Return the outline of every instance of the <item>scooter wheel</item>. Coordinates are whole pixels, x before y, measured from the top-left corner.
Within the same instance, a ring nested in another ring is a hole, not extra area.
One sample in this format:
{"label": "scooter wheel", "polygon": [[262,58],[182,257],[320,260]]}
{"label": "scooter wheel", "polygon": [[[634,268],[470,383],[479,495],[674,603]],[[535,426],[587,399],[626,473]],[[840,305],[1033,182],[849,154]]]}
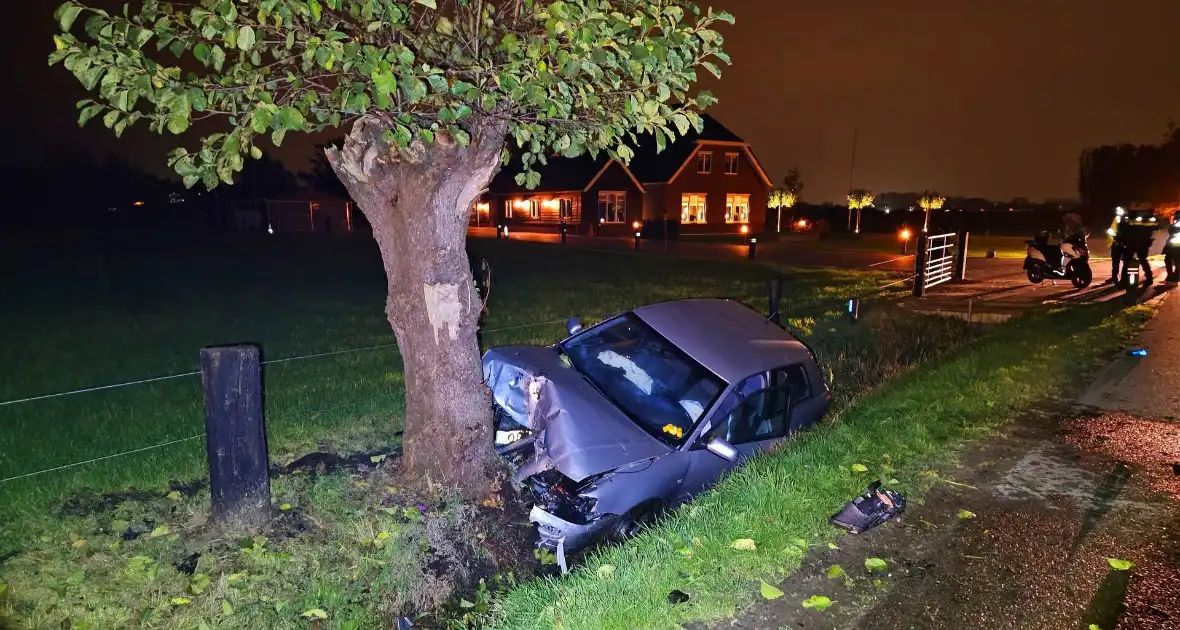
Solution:
{"label": "scooter wheel", "polygon": [[1070,279],[1073,286],[1077,289],[1083,289],[1089,286],[1093,281],[1092,271],[1088,264],[1073,264],[1072,271]]}
{"label": "scooter wheel", "polygon": [[1044,274],[1040,270],[1034,269],[1027,269],[1027,277],[1030,282],[1034,284],[1039,284],[1043,282],[1045,278]]}

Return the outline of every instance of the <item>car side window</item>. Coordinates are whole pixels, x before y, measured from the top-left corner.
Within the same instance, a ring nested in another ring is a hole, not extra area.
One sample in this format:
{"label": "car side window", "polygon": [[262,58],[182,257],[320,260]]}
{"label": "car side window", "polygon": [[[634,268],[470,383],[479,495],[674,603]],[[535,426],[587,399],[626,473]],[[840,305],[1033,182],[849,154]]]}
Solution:
{"label": "car side window", "polygon": [[770,371],[770,387],[786,387],[791,393],[791,397],[793,404],[810,398],[811,394],[810,384],[803,366],[797,364]]}
{"label": "car side window", "polygon": [[714,421],[714,425],[704,439],[705,443],[714,438],[721,438],[734,445],[738,445],[783,437],[789,428],[789,414],[792,396],[790,387],[770,387],[750,394],[744,401],[726,415]]}

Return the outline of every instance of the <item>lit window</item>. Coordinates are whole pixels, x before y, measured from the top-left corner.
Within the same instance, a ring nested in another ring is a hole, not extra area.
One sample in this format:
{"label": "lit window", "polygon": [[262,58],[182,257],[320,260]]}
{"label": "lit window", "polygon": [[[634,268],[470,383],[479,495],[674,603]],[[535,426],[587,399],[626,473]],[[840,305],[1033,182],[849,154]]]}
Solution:
{"label": "lit window", "polygon": [[513,218],[513,213],[514,205],[520,201],[505,200],[504,205],[505,205],[504,218],[509,219]]}
{"label": "lit window", "polygon": [[540,219],[540,205],[536,199],[531,199],[526,201],[527,208],[531,219]]}
{"label": "lit window", "polygon": [[726,204],[725,223],[740,223],[745,224],[749,222],[749,203],[750,195],[746,194],[729,194],[726,199]]}
{"label": "lit window", "polygon": [[726,175],[734,175],[738,174],[739,154],[737,153],[726,153],[725,159]]}
{"label": "lit window", "polygon": [[681,223],[688,224],[702,224],[706,223],[706,194],[687,193],[682,195],[682,210]]}
{"label": "lit window", "polygon": [[621,223],[626,221],[626,193],[618,191],[601,191],[598,195],[599,218],[600,222],[611,223]]}
{"label": "lit window", "polygon": [[559,217],[562,219],[572,219],[572,200],[568,198],[559,199]]}
{"label": "lit window", "polygon": [[699,152],[697,157],[698,163],[698,173],[703,174],[707,174],[711,173],[712,167],[712,152]]}

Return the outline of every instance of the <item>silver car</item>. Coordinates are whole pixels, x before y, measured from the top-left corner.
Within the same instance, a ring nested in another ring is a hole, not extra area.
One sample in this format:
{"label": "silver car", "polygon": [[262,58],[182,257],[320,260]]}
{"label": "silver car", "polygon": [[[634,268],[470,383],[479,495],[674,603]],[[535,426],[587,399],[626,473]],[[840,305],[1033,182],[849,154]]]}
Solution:
{"label": "silver car", "polygon": [[635,309],[584,330],[572,319],[570,337],[552,347],[526,346],[495,348],[483,357],[484,378],[495,400],[496,449],[517,466],[516,480],[531,489],[535,502],[530,518],[538,526],[542,546],[574,551],[604,536],[626,537],[654,514],[684,502],[717,482],[723,475],[750,456],[817,422],[826,412],[832,398],[812,352],[796,338],[746,306],[728,300],[694,299],[654,304]]}

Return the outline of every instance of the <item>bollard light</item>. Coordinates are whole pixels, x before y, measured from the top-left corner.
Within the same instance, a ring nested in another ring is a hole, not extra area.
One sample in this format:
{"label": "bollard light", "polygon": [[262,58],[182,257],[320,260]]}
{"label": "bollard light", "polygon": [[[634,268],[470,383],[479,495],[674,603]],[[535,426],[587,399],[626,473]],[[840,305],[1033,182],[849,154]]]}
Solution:
{"label": "bollard light", "polygon": [[639,230],[641,228],[641,224],[640,221],[634,221],[632,224],[632,228],[635,230]]}
{"label": "bollard light", "polygon": [[509,236],[509,229],[507,225],[502,226],[503,235],[504,240],[508,240]]}
{"label": "bollard light", "polygon": [[903,228],[899,234],[899,237],[902,242],[902,255],[908,255],[908,243],[912,235],[911,231],[907,228]]}
{"label": "bollard light", "polygon": [[748,259],[752,260],[756,259],[757,238],[750,238],[748,241]]}
{"label": "bollard light", "polygon": [[567,237],[568,227],[564,223],[561,227],[560,234],[561,244],[566,246],[567,242]]}
{"label": "bollard light", "polygon": [[848,301],[847,310],[850,320],[854,323],[859,321],[859,298],[853,298]]}
{"label": "bollard light", "polygon": [[634,235],[634,250],[638,252],[640,248],[641,232],[636,231]]}

